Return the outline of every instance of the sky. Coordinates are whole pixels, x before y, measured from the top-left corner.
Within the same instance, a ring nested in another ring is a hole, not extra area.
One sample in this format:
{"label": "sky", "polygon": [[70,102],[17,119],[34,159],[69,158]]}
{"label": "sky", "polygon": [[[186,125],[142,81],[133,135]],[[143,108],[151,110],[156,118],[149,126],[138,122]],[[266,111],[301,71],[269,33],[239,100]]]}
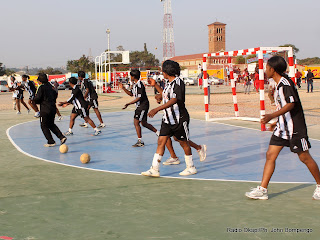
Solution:
{"label": "sky", "polygon": [[[0,0],[1,9],[0,60],[6,67],[54,67],[65,66],[67,61],[78,59],[84,54],[88,56],[90,48],[93,57],[100,55],[107,47],[107,38],[106,29],[110,28],[110,49],[115,51],[117,46],[122,45],[126,51],[142,51],[145,42],[149,51],[156,55],[158,59],[162,60],[162,44],[163,4],[158,0],[57,0],[53,1],[41,0]],[[208,24],[218,21],[226,24],[226,51],[236,50],[257,47],[277,46],[288,43],[293,44],[300,49],[297,58],[320,57],[319,41],[320,37],[320,28],[319,24],[320,0],[270,0],[266,1],[258,0],[172,0],[175,46],[176,56],[208,52]]]}

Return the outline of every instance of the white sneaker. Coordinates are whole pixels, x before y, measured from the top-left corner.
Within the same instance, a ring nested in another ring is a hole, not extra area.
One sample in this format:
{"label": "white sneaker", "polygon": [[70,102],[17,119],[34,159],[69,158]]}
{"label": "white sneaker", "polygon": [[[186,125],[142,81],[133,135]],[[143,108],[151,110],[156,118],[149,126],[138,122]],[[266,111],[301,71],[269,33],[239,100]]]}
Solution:
{"label": "white sneaker", "polygon": [[107,126],[103,123],[101,123],[96,127],[99,128],[103,128]]}
{"label": "white sneaker", "polygon": [[87,123],[83,123],[78,125],[81,127],[88,128],[88,127]]}
{"label": "white sneaker", "polygon": [[58,121],[61,121],[63,118],[63,116],[59,116],[58,119]]}
{"label": "white sneaker", "polygon": [[313,194],[313,199],[316,200],[320,200],[320,185],[317,185],[315,190]]}
{"label": "white sneaker", "polygon": [[20,110],[19,112],[18,110],[16,114],[21,114]]}
{"label": "white sneaker", "polygon": [[39,118],[40,116],[40,112],[36,112],[34,116],[35,118]]}
{"label": "white sneaker", "polygon": [[160,177],[160,175],[159,170],[157,170],[152,167],[150,169],[144,172],[141,172],[141,175],[145,176],[156,177]]}
{"label": "white sneaker", "polygon": [[56,145],[56,143],[50,144],[46,143],[48,144],[44,144],[44,147],[52,147]]}
{"label": "white sneaker", "polygon": [[92,135],[97,136],[101,134],[101,130],[97,130],[99,131],[94,131],[96,132]]}
{"label": "white sneaker", "polygon": [[245,195],[247,197],[253,199],[267,200],[268,198],[267,189],[264,188],[260,186],[255,187],[257,188],[251,188],[251,192],[246,192]]}
{"label": "white sneaker", "polygon": [[188,167],[183,171],[179,173],[179,175],[184,176],[192,175],[197,173],[197,171],[195,167],[194,166],[192,167]]}
{"label": "white sneaker", "polygon": [[200,161],[205,161],[206,157],[207,146],[205,145],[201,145],[201,149],[197,151],[199,155],[200,159]]}
{"label": "white sneaker", "polygon": [[74,135],[73,134],[73,132],[68,131],[63,134],[66,136]]}
{"label": "white sneaker", "polygon": [[163,165],[176,165],[180,164],[180,162],[179,158],[173,158],[171,157],[168,159],[164,162],[163,161]]}

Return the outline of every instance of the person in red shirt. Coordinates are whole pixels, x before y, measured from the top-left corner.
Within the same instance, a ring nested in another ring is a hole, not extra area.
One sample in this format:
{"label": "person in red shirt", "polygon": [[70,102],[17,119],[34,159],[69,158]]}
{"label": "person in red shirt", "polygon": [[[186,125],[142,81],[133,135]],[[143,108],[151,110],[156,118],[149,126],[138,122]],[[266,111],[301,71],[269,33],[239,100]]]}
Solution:
{"label": "person in red shirt", "polygon": [[299,72],[298,68],[297,71],[295,75],[297,83],[298,88],[301,88],[301,80],[302,74],[303,73]]}
{"label": "person in red shirt", "polygon": [[256,67],[255,74],[254,87],[255,87],[257,94],[259,91],[259,73],[257,68]]}

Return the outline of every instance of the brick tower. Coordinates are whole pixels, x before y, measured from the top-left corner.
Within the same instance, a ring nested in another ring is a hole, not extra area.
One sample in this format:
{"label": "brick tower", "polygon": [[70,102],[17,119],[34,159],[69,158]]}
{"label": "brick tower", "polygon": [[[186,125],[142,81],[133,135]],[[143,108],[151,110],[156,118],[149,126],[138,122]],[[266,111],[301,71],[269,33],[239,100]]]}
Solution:
{"label": "brick tower", "polygon": [[225,34],[226,24],[218,22],[214,22],[214,23],[208,25],[208,38],[209,48],[209,52],[212,53],[223,51],[227,50],[226,49],[226,41]]}

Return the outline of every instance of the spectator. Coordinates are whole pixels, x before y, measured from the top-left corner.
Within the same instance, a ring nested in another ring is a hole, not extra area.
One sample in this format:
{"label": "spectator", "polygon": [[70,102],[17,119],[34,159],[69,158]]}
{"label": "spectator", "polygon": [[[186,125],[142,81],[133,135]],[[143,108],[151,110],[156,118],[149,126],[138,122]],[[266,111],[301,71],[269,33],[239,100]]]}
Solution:
{"label": "spectator", "polygon": [[298,68],[297,70],[295,78],[296,76],[296,80],[298,88],[301,88],[301,80],[302,74],[303,73],[299,72]]}
{"label": "spectator", "polygon": [[309,88],[311,85],[311,94],[313,91],[313,82],[314,74],[310,71],[312,70],[308,69],[307,80],[307,85],[308,83],[307,88],[307,93],[309,93]]}

